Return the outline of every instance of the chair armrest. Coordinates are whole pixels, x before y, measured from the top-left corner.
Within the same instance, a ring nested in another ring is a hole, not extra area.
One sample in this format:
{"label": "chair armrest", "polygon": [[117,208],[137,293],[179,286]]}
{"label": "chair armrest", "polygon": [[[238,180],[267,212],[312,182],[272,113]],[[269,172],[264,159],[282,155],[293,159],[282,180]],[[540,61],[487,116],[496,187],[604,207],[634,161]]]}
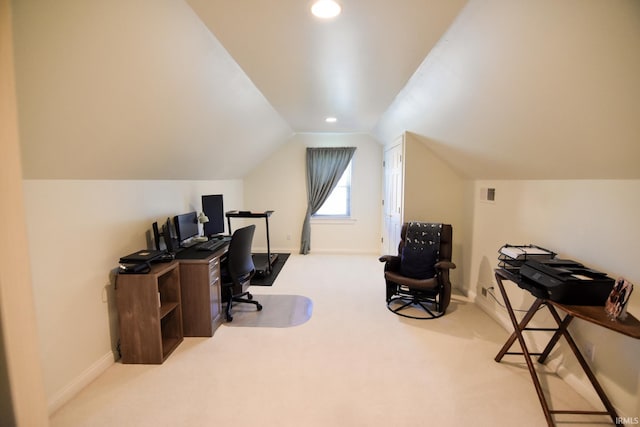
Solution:
{"label": "chair armrest", "polygon": [[380,257],[379,256],[379,261],[382,262],[387,262],[392,261],[399,258],[398,256],[390,255],[384,255]]}
{"label": "chair armrest", "polygon": [[445,261],[441,261],[435,264],[435,266],[436,269],[444,270],[455,269],[456,267],[456,265],[452,262]]}
{"label": "chair armrest", "polygon": [[385,262],[385,264],[384,271],[399,271],[400,269],[401,259],[399,256],[389,255],[384,255],[379,258],[380,263],[381,262]]}

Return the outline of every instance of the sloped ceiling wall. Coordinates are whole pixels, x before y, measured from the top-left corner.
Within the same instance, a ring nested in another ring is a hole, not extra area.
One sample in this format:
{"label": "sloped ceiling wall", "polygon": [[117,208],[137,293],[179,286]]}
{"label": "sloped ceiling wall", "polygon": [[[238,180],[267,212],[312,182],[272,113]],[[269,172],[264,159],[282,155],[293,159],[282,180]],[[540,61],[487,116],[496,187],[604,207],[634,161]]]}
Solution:
{"label": "sloped ceiling wall", "polygon": [[63,0],[52,2],[22,0],[14,3],[14,17],[17,84],[24,178],[68,179],[231,179],[241,177],[292,135],[292,131],[184,1],[122,0],[103,2]]}
{"label": "sloped ceiling wall", "polygon": [[596,0],[471,0],[381,119],[374,132],[379,141],[390,141],[406,130],[417,133],[426,145],[465,176],[484,179],[640,178],[640,6],[640,2],[633,0],[600,1]]}
{"label": "sloped ceiling wall", "polygon": [[[103,2],[21,0],[14,3],[15,50],[24,178],[67,179],[232,179],[242,177],[294,134],[290,127],[235,62],[184,0],[118,0]],[[473,179],[640,178],[640,2],[636,0],[470,0],[371,132],[379,142],[389,142],[406,130],[415,133],[427,146],[463,175]]]}

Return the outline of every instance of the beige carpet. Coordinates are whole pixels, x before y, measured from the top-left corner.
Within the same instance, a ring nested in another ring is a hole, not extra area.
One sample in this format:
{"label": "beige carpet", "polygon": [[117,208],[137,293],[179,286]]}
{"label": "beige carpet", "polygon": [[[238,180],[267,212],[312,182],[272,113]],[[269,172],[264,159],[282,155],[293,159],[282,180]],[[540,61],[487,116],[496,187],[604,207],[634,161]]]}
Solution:
{"label": "beige carpet", "polygon": [[[420,321],[399,317],[388,311],[384,301],[383,267],[374,256],[292,255],[273,287],[250,288],[262,294],[283,295],[303,295],[313,301],[313,316],[305,323],[292,328],[220,327],[213,338],[187,338],[163,365],[114,365],[51,418],[51,426],[154,426],[253,426],[346,426],[542,426],[546,424],[526,367],[520,357],[510,356],[510,362],[497,364],[493,359],[508,336],[506,331],[465,298],[455,295],[448,314],[438,320]],[[557,409],[570,407],[591,408],[576,393],[554,375],[543,375],[543,385],[553,392],[552,406]],[[583,425],[572,416],[573,422],[558,425]]]}

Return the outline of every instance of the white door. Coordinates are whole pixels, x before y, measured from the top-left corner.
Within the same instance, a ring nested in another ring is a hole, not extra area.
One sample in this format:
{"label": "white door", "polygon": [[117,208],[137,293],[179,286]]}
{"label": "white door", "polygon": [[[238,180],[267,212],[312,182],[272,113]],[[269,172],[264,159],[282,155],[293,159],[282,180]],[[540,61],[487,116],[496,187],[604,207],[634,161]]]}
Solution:
{"label": "white door", "polygon": [[382,254],[397,254],[397,250],[400,237],[400,232],[402,224],[403,173],[403,167],[402,160],[403,148],[402,139],[400,142],[385,150],[383,166],[384,168],[384,183],[383,218],[384,226],[382,240]]}

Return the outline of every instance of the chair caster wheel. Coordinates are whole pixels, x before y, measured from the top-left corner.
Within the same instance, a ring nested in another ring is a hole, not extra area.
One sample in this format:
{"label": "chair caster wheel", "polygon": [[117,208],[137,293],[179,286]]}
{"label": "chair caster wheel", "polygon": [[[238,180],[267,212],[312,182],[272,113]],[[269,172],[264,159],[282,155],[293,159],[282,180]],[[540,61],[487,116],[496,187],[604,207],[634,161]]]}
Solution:
{"label": "chair caster wheel", "polygon": [[257,306],[256,306],[258,311],[261,311],[263,308],[263,306],[259,304],[257,304]]}
{"label": "chair caster wheel", "polygon": [[252,300],[253,299],[253,295],[251,294],[247,294],[247,298],[248,300]]}

